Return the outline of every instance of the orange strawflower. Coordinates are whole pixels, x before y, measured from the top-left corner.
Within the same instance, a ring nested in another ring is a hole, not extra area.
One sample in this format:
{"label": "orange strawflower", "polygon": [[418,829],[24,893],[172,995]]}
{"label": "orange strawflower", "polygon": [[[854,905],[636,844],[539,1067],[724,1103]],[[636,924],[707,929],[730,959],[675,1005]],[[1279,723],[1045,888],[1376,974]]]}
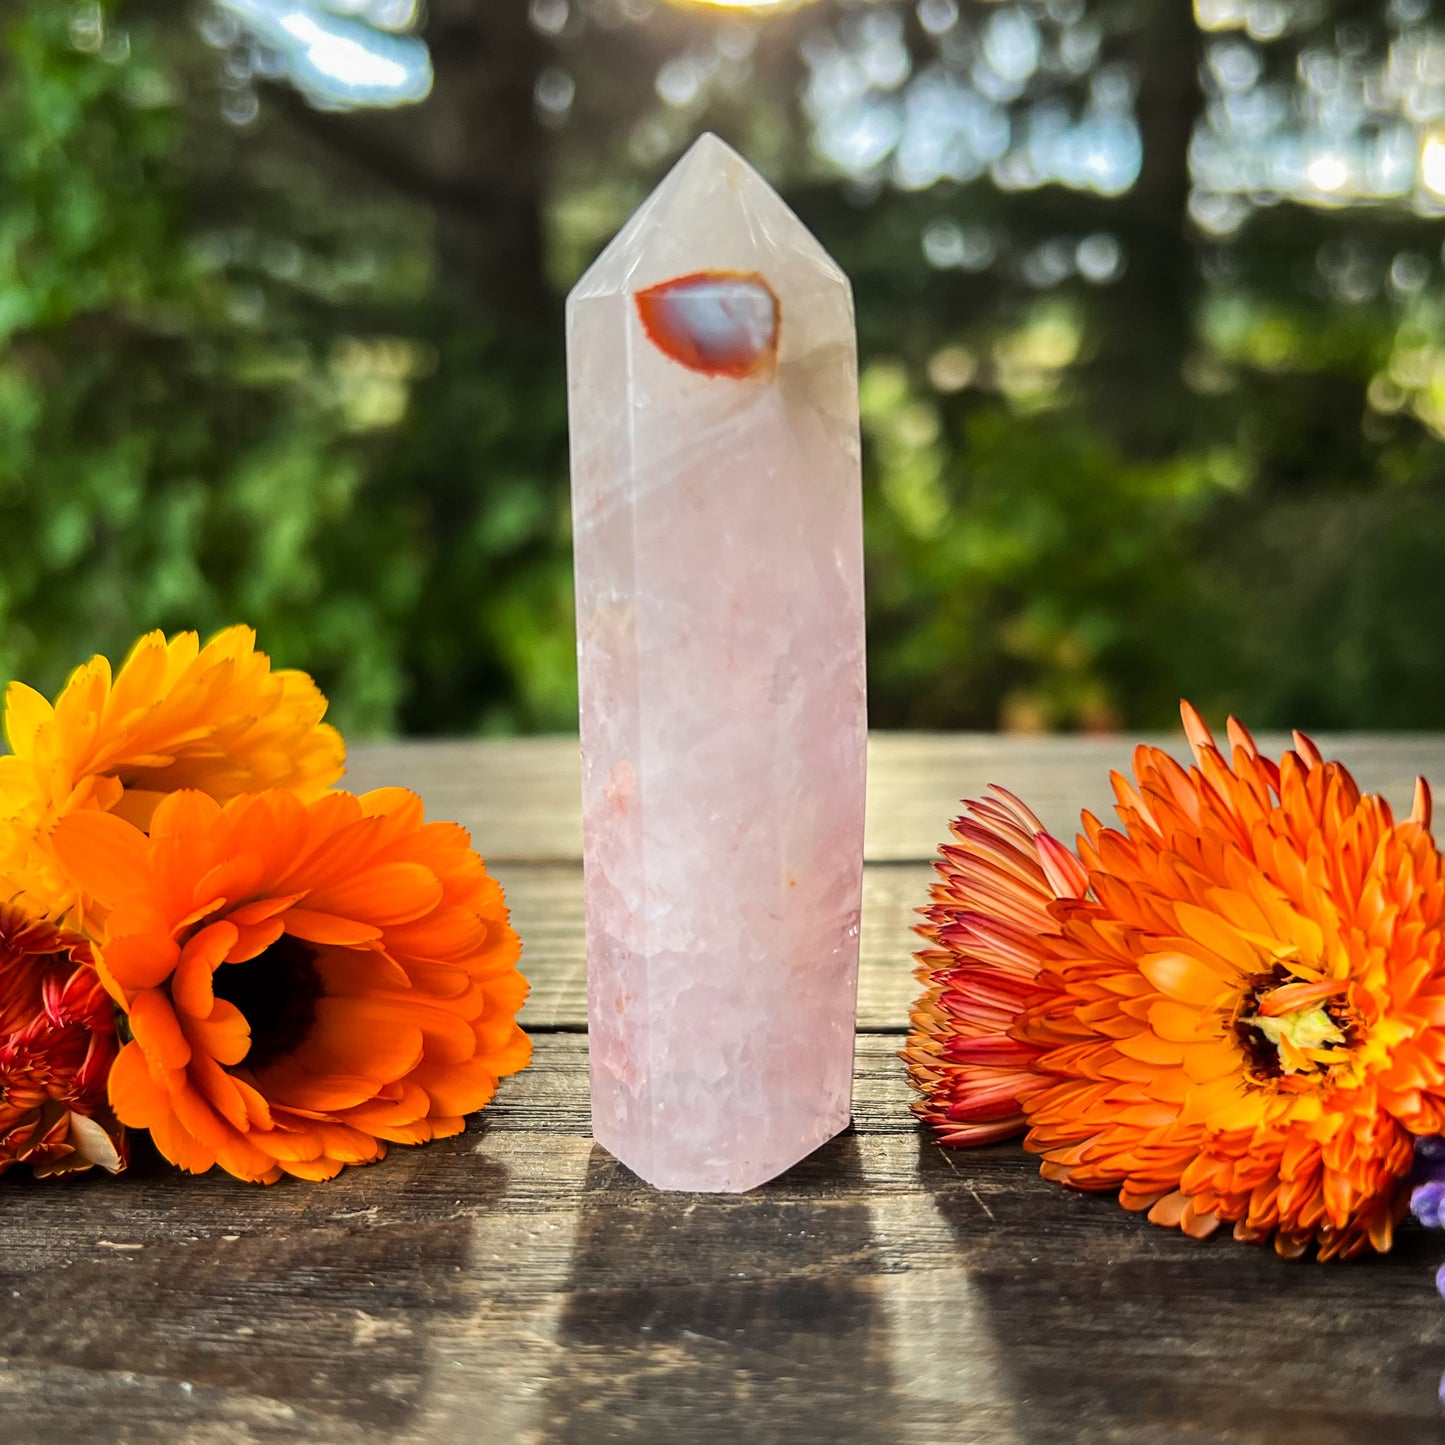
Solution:
{"label": "orange strawflower", "polygon": [[1118,1189],[1121,1204],[1199,1238],[1229,1221],[1237,1238],[1295,1257],[1317,1240],[1321,1259],[1389,1248],[1395,1223],[1405,1214],[1415,1138],[1445,1132],[1445,876],[1429,829],[1430,795],[1422,782],[1404,823],[1300,735],[1278,765],[1260,755],[1247,731],[1230,720],[1228,758],[1187,703],[1183,719],[1198,765],[1187,772],[1158,748],[1136,750],[1136,784],[1114,775],[1122,833],[1085,814],[1075,857],[1007,792],[969,805],[941,852],[917,975],[925,985],[904,1057],[922,1098],[914,1107],[947,1145],[972,1145],[1024,1130],[1044,1176],[1081,1190]]}
{"label": "orange strawflower", "polygon": [[90,946],[84,939],[28,914],[13,903],[0,903],[0,1174],[19,1162],[29,1164],[36,1175],[65,1174],[99,1166],[115,1173],[125,1166],[124,1137],[106,1102],[107,1079],[118,1050],[113,1008],[92,965]]}
{"label": "orange strawflower", "polygon": [[55,853],[78,889],[98,900],[108,916],[96,966],[133,1033],[110,1074],[110,1100],[123,1123],[148,1130],[164,1156],[194,1174],[218,1164],[241,1179],[271,1183],[285,1173],[316,1180],[383,1156],[386,1142],[411,1143],[452,1135],[491,1098],[499,1078],[526,1065],[531,1045],[515,1020],[528,988],[516,966],[520,950],[501,892],[458,825],[424,821],[421,800],[400,788],[359,796],[337,791],[308,803],[281,789],[246,795],[223,806],[201,792],[173,792],[155,807],[149,837],[115,814],[89,809],[63,818],[54,830]]}
{"label": "orange strawflower", "polygon": [[256,651],[254,630],[241,625],[225,630],[202,648],[195,633],[182,633],[168,641],[159,630],[141,638],[114,678],[108,660],[98,655],[74,673],[53,707],[39,693],[19,682],[10,683],[5,702],[5,729],[12,753],[0,760],[0,866],[48,912],[74,903],[46,841],[57,818],[84,808],[107,809],[145,829],[161,797],[180,788],[199,789],[222,803],[247,791],[282,786],[309,800],[324,793],[344,772],[344,747],[337,731],[321,721],[328,703],[308,675],[294,671],[273,671],[268,656]]}

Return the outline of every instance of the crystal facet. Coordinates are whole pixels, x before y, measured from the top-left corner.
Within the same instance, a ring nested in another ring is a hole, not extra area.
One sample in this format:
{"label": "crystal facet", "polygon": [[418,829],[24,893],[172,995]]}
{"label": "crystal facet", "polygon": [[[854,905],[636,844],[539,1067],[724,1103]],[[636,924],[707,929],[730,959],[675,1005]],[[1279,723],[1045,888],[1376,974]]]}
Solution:
{"label": "crystal facet", "polygon": [[701,138],[580,281],[568,300],[568,353],[579,648],[593,1126],[596,1139],[653,1185],[673,1189],[744,1190],[778,1175],[847,1125],[850,1108],[861,877],[866,726],[856,341],[848,280],[768,185],[719,139]]}

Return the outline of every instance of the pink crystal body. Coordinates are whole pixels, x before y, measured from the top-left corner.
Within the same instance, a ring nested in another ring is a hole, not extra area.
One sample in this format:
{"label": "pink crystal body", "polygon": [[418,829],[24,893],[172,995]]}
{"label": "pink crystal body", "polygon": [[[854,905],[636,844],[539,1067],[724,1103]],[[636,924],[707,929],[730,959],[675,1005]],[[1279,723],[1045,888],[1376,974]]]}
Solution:
{"label": "pink crystal body", "polygon": [[[702,137],[577,285],[568,301],[568,355],[579,648],[593,1128],[597,1141],[659,1188],[719,1191],[746,1190],[789,1168],[849,1123],[862,861],[866,723],[857,378],[851,291],[846,278],[766,183],[718,139]],[[646,317],[648,293],[666,308]]]}

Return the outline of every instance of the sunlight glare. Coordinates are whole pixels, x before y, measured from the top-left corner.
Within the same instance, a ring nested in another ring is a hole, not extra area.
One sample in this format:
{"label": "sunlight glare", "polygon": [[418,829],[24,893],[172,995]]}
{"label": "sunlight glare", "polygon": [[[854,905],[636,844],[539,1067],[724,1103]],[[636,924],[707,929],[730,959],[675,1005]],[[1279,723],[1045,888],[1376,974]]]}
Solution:
{"label": "sunlight glare", "polygon": [[1438,132],[1427,136],[1422,146],[1420,160],[1420,178],[1424,186],[1437,196],[1445,197],[1445,132]]}
{"label": "sunlight glare", "polygon": [[796,8],[801,4],[810,3],[810,0],[671,0],[672,4],[678,8],[703,8],[722,9],[753,12],[760,12]]}

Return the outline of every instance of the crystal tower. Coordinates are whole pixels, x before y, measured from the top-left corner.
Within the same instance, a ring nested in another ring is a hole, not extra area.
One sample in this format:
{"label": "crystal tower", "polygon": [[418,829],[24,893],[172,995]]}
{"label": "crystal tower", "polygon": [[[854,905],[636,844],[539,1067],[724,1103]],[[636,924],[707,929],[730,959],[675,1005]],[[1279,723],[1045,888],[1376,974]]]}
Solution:
{"label": "crystal tower", "polygon": [[701,137],[575,287],[566,306],[579,661],[593,1134],[646,1181],[666,1189],[744,1191],[787,1169],[847,1125],[850,1109],[862,862],[866,727],[861,499],[855,330],[849,281],[763,179],[715,136]]}

